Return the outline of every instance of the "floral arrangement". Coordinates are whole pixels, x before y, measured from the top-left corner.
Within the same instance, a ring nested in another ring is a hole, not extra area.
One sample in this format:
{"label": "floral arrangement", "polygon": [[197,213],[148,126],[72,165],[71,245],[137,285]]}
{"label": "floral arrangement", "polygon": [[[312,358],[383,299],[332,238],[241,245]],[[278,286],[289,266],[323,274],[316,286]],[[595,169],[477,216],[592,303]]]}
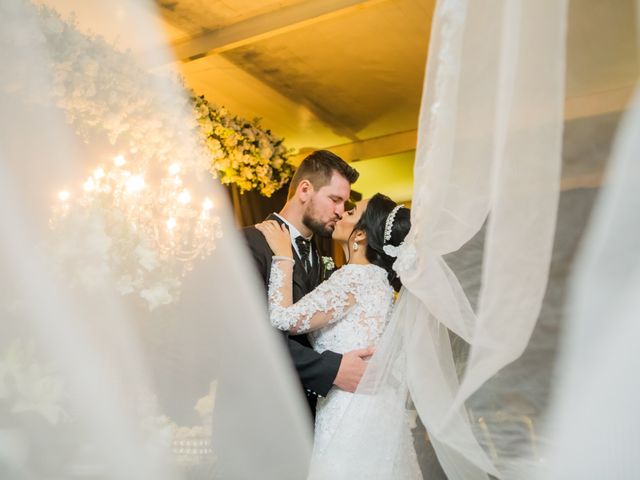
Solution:
{"label": "floral arrangement", "polygon": [[195,110],[211,156],[211,172],[219,177],[223,184],[235,183],[240,189],[241,193],[254,189],[264,196],[269,197],[288,182],[295,168],[286,160],[290,152],[283,144],[283,140],[275,137],[270,130],[262,130],[258,118],[250,122],[238,117],[229,115],[225,109],[212,106],[203,96],[194,97]]}

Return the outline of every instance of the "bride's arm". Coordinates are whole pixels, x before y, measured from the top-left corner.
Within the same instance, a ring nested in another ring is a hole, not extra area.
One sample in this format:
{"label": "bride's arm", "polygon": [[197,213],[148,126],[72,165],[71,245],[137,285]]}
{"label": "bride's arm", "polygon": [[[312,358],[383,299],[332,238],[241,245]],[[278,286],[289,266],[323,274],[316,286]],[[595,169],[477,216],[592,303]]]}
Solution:
{"label": "bride's arm", "polygon": [[303,333],[321,328],[337,320],[346,310],[355,304],[355,297],[347,292],[347,285],[342,285],[339,279],[344,276],[338,271],[328,280],[294,304],[292,298],[293,269],[294,263],[290,235],[286,227],[274,221],[266,221],[256,225],[257,229],[262,232],[274,254],[271,268],[268,292],[270,319],[273,326],[279,329],[293,333]]}
{"label": "bride's arm", "polygon": [[268,293],[270,317],[272,325],[281,330],[287,330],[295,334],[316,330],[336,321],[343,316],[345,312],[355,304],[355,296],[347,290],[341,281],[342,273],[338,271],[314,290],[294,304],[292,300],[292,282],[294,262],[292,258],[284,256],[274,256],[271,269]]}

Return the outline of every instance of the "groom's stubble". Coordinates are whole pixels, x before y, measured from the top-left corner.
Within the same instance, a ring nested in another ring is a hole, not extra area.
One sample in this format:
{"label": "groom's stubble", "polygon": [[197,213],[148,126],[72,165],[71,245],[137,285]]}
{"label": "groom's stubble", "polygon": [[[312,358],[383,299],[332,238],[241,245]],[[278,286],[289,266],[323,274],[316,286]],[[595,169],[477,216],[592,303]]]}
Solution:
{"label": "groom's stubble", "polygon": [[341,218],[336,216],[326,221],[322,219],[315,204],[314,199],[312,199],[302,217],[302,223],[313,232],[313,234],[322,237],[331,237],[332,234],[335,228],[335,222]]}

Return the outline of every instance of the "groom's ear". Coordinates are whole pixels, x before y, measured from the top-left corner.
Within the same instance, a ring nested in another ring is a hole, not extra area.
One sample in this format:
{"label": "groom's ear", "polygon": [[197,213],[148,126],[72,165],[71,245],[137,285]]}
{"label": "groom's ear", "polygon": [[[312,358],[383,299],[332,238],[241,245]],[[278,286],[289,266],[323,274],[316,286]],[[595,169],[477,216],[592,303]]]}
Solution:
{"label": "groom's ear", "polygon": [[299,199],[305,204],[311,197],[314,191],[313,185],[308,179],[304,179],[299,182],[296,193]]}

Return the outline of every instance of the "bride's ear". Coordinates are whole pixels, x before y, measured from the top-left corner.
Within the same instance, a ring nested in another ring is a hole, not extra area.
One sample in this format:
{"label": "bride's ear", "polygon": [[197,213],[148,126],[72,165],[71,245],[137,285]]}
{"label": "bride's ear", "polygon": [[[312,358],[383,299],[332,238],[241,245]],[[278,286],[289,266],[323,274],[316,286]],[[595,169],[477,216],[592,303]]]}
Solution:
{"label": "bride's ear", "polygon": [[367,236],[365,232],[361,230],[356,230],[353,235],[352,240],[353,241],[360,243],[365,243],[367,239]]}

